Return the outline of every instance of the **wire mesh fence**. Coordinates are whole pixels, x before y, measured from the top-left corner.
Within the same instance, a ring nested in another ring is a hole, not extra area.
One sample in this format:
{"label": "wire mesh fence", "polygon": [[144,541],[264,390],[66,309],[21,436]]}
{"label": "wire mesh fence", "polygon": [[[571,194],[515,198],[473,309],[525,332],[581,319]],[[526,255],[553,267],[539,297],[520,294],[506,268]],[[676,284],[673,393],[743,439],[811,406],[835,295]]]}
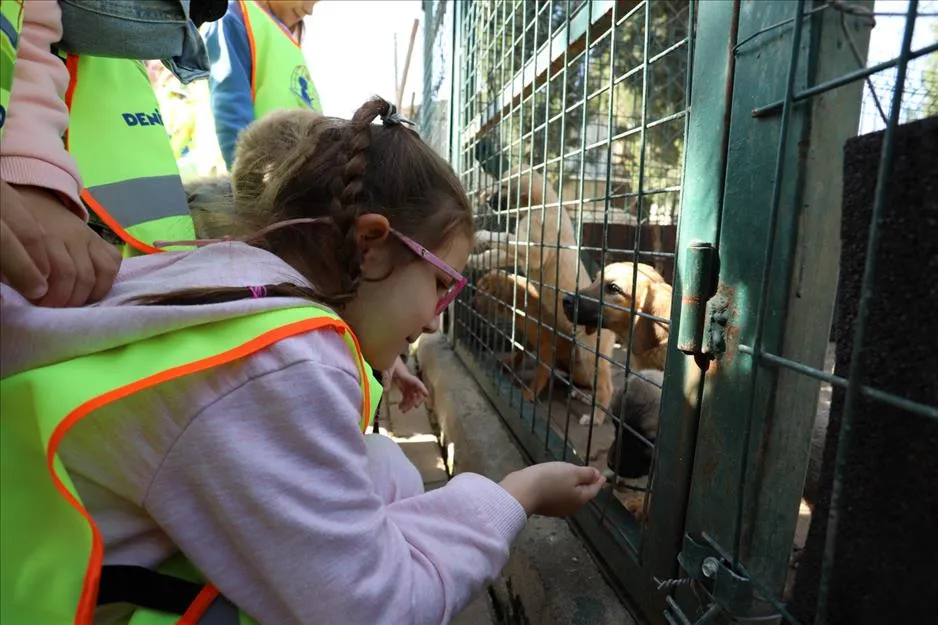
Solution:
{"label": "wire mesh fence", "polygon": [[[690,2],[545,2],[455,2],[456,12],[452,159],[477,207],[477,246],[470,260],[471,286],[453,307],[452,332],[455,344],[533,457],[589,463],[606,471],[615,483],[594,504],[591,514],[620,556],[639,553],[653,458],[658,399],[667,349],[684,143],[691,15]],[[627,421],[620,416],[640,405],[642,410]]]}
{"label": "wire mesh fence", "polygon": [[424,20],[423,56],[424,62],[424,78],[420,104],[416,111],[410,111],[418,125],[422,136],[440,155],[449,159],[451,123],[453,60],[453,3],[446,0],[423,0]]}

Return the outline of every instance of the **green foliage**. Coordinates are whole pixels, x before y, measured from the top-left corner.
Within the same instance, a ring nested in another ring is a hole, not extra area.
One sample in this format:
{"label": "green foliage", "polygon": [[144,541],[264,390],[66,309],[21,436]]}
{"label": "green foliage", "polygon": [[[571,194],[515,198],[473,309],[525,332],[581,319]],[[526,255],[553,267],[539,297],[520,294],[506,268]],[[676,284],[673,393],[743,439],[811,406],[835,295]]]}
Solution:
{"label": "green foliage", "polygon": [[[924,105],[924,116],[927,117],[938,115],[938,53],[933,53],[926,58],[926,67],[924,71],[923,82],[926,93]],[[938,41],[938,21],[932,26],[933,40]]]}
{"label": "green foliage", "polygon": [[[545,52],[540,58],[533,95],[528,84],[524,102],[510,109],[505,98],[513,81],[522,81],[522,72],[579,10],[588,10],[583,0],[568,2],[474,2],[468,11],[463,51],[463,82],[464,124],[477,120],[483,125],[494,117],[499,121],[491,132],[511,166],[533,162],[535,167],[546,162],[547,177],[556,184],[562,162],[566,176],[579,177],[581,167],[585,178],[604,179],[609,168],[617,192],[638,192],[644,120],[645,177],[641,187],[644,191],[679,185],[682,158],[684,122],[681,116],[648,129],[647,125],[680,113],[685,107],[685,87],[688,62],[686,45],[679,46],[649,64],[647,93],[643,101],[644,55],[653,59],[687,37],[689,26],[689,0],[672,0],[647,3],[650,8],[648,37],[646,42],[644,9],[639,8],[609,31],[594,35],[587,50],[568,48],[564,64],[545,80]],[[464,138],[471,142],[482,137]]]}

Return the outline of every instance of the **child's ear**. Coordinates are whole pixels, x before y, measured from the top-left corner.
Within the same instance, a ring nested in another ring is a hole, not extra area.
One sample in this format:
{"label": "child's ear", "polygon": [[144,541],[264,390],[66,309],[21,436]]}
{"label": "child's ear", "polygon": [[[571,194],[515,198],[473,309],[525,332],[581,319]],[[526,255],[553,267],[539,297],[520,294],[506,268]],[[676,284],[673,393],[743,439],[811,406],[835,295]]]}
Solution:
{"label": "child's ear", "polygon": [[390,232],[390,226],[387,218],[382,215],[370,213],[361,216],[356,219],[355,227],[358,240],[363,252],[370,247],[383,243],[387,238]]}

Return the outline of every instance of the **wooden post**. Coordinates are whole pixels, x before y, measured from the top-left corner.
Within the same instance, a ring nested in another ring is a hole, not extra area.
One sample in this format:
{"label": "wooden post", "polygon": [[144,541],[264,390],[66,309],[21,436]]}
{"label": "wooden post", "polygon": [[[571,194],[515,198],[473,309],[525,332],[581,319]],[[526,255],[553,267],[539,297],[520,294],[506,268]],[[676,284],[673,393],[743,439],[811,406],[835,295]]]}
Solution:
{"label": "wooden post", "polygon": [[419,19],[415,18],[413,24],[402,74],[401,81],[397,86],[397,90],[395,102],[397,109],[401,110],[403,96],[409,69],[410,62],[419,24]]}

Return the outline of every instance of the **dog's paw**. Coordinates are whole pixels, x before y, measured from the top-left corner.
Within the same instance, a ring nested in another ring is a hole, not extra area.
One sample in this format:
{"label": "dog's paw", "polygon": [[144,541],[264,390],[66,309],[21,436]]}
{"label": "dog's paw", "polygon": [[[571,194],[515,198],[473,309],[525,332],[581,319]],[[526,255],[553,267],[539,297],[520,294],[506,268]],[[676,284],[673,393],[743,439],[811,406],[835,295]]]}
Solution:
{"label": "dog's paw", "polygon": [[481,206],[485,206],[491,198],[497,194],[497,191],[491,188],[487,188],[479,191],[476,195],[476,202]]}
{"label": "dog's paw", "polygon": [[587,426],[591,424],[598,426],[602,426],[605,420],[605,416],[602,410],[598,410],[593,414],[586,413],[582,415],[579,420],[579,424]]}

